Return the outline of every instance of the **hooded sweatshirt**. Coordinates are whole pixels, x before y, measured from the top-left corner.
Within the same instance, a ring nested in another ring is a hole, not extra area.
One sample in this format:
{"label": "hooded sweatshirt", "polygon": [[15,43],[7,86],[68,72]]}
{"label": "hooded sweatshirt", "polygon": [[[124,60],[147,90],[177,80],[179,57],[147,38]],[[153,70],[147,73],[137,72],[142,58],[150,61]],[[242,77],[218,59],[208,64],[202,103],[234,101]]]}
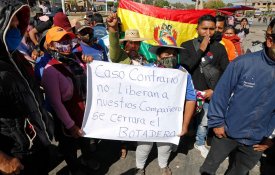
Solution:
{"label": "hooded sweatshirt", "polygon": [[[10,35],[7,41],[7,37],[9,34],[11,20],[16,14],[19,24],[17,28],[21,32],[17,32],[19,39],[23,37],[28,25],[30,16],[30,7],[16,0],[6,0],[0,2],[0,27],[0,47],[1,51],[0,60],[0,141],[0,150],[15,157],[22,157],[42,148],[41,145],[45,146],[49,145],[53,134],[53,123],[52,119],[44,109],[42,106],[43,101],[43,97],[36,82],[35,83],[33,69],[29,63],[20,52],[16,50],[19,43],[17,43],[18,38],[10,39],[16,35]],[[7,44],[7,43],[9,43],[9,48]]]}
{"label": "hooded sweatshirt", "polygon": [[240,38],[236,35],[232,35],[234,36],[222,36],[225,38],[231,41],[234,45],[238,54],[238,56],[242,55],[243,53],[241,46]]}

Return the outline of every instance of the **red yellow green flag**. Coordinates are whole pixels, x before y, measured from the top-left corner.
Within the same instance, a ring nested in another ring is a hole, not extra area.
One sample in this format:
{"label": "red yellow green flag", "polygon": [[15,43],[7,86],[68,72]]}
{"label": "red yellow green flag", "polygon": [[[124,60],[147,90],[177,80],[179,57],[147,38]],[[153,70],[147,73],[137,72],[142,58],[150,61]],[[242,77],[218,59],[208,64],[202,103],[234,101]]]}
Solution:
{"label": "red yellow green flag", "polygon": [[145,55],[148,60],[155,59],[155,56],[148,52],[148,48],[152,45],[158,45],[157,41],[164,35],[169,35],[174,37],[176,41],[178,46],[183,42],[192,39],[197,36],[196,32],[197,22],[200,17],[207,14],[215,15],[216,11],[208,9],[200,10],[177,10],[155,7],[155,6],[138,3],[128,0],[120,0],[118,11],[118,16],[120,17],[122,25],[122,31],[129,29],[138,29],[142,38],[149,38],[152,40],[148,40],[142,43],[141,52]]}

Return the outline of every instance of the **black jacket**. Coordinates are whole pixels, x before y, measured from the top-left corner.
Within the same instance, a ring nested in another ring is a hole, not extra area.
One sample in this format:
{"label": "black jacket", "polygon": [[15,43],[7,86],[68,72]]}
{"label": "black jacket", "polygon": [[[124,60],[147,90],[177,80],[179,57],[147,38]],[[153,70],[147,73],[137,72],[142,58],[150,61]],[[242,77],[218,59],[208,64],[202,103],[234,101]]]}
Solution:
{"label": "black jacket", "polygon": [[205,52],[199,49],[195,49],[193,42],[194,39],[181,43],[181,47],[185,48],[180,56],[180,64],[191,74],[195,89],[198,90],[202,91],[208,89],[210,89],[207,84],[205,80],[204,76],[200,69],[201,58],[207,55],[211,55],[211,64],[215,67],[220,70],[222,75],[229,62],[227,54],[225,49],[223,45],[216,41],[210,43],[208,47]]}
{"label": "black jacket", "polygon": [[[28,25],[30,11],[28,6],[21,3],[15,0],[6,0],[0,2],[0,47],[1,51],[0,60],[0,140],[0,150],[8,154],[19,157],[29,154],[43,145],[45,146],[50,144],[51,139],[53,135],[53,120],[43,108],[43,97],[39,89],[38,85],[34,79],[34,75],[32,67],[22,54],[17,51],[10,53],[7,49],[6,42],[4,36],[9,28],[9,21],[11,20],[11,16],[16,13],[19,21],[19,27],[22,37],[26,30]],[[26,125],[28,122],[32,124],[36,134],[35,140],[31,141],[30,137],[34,136],[34,132],[29,131]],[[30,133],[27,137],[26,133]]]}

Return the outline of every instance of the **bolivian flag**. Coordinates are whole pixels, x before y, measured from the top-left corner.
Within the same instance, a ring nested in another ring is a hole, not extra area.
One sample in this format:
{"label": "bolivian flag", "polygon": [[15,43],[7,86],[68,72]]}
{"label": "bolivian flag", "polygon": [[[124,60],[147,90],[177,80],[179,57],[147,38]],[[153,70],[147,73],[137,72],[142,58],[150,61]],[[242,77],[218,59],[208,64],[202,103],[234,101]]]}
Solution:
{"label": "bolivian flag", "polygon": [[192,39],[197,36],[196,32],[197,22],[199,18],[204,15],[209,14],[215,16],[216,11],[207,9],[205,10],[175,10],[156,7],[155,6],[138,3],[128,0],[120,0],[119,5],[118,12],[118,16],[120,17],[122,25],[122,30],[124,31],[128,29],[138,29],[142,38],[149,38],[153,40],[144,41],[141,46],[141,51],[146,57],[149,60],[155,59],[155,56],[148,52],[148,48],[152,45],[157,45],[157,42],[162,36],[167,35],[173,36],[176,40],[178,46],[183,42]]}

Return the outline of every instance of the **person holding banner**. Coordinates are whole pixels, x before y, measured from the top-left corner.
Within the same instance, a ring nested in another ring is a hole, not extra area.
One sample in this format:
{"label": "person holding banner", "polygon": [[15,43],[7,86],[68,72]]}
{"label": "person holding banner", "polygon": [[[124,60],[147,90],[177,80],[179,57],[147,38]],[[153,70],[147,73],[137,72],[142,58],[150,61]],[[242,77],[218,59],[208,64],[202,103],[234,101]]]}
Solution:
{"label": "person holding banner", "polygon": [[[188,74],[187,86],[186,93],[186,100],[184,110],[182,129],[178,136],[182,136],[187,133],[189,124],[192,117],[195,109],[196,99],[196,95],[191,77],[191,75],[182,67],[178,63],[178,58],[180,53],[182,52],[183,48],[177,46],[175,39],[171,36],[164,36],[158,41],[159,45],[158,46],[154,46],[149,49],[150,52],[157,55],[157,63],[151,66],[166,68],[178,69]],[[134,64],[132,59],[130,58],[131,54],[131,51],[138,51],[140,45],[140,41],[145,40],[144,38],[140,38],[136,35],[138,31],[134,29],[131,33],[128,29],[129,33],[123,41],[127,41],[125,47],[125,51],[121,50],[117,53],[115,53],[114,46],[119,47],[117,32],[117,23],[118,19],[116,14],[111,14],[107,19],[110,37],[110,44],[112,49],[110,49],[110,53],[112,61],[127,64]],[[153,146],[153,142],[138,142],[136,153],[136,167],[137,165],[136,175],[145,175],[144,167],[149,154]],[[172,143],[157,143],[158,151],[158,159],[161,170],[161,175],[170,175],[173,173],[168,166],[168,161],[172,148]]]}
{"label": "person holding banner", "polygon": [[[188,127],[194,111],[196,102],[196,95],[191,77],[191,76],[184,68],[179,65],[178,60],[178,55],[182,52],[183,48],[177,47],[175,39],[171,36],[164,36],[157,42],[161,44],[158,46],[154,46],[149,49],[150,52],[157,55],[157,62],[154,66],[166,68],[178,69],[188,74],[186,94],[186,98],[183,117],[182,130],[178,136],[184,136],[188,131]],[[153,142],[139,142],[136,151],[136,157],[137,175],[144,175],[145,173],[144,167],[149,154],[153,146]],[[161,169],[161,175],[170,175],[173,173],[168,166],[168,161],[172,148],[172,143],[156,143],[158,150],[158,159],[159,165]]]}
{"label": "person holding banner", "polygon": [[[189,124],[194,112],[196,101],[196,96],[194,88],[192,81],[191,76],[184,68],[179,65],[178,60],[179,55],[182,53],[183,48],[177,47],[175,39],[171,36],[163,36],[160,41],[156,41],[161,45],[150,47],[149,51],[157,55],[157,60],[156,64],[152,64],[152,66],[166,68],[178,69],[188,74],[186,94],[186,100],[184,110],[182,129],[181,133],[178,134],[178,136],[182,136],[187,133]],[[149,154],[153,146],[153,142],[138,142],[136,153],[136,167],[137,165],[136,175],[145,175],[144,167]],[[162,175],[170,175],[173,173],[168,166],[168,161],[172,148],[172,143],[157,143],[158,151],[158,160]],[[107,19],[110,37],[110,45],[111,41],[115,40],[118,42],[112,43],[119,46],[117,34],[117,23],[118,19],[116,14],[111,14]],[[133,64],[132,60],[131,60],[127,54],[127,51],[121,52],[120,50],[120,54],[114,53],[115,52],[114,48],[110,49],[110,53],[111,57],[112,61],[127,64]],[[137,37],[138,35],[134,37],[126,43],[126,49],[132,48],[137,49],[134,51],[138,51],[140,43],[139,41],[144,40],[144,39]],[[117,56],[113,58],[112,56]],[[135,33],[133,30],[133,34]]]}
{"label": "person holding banner", "polygon": [[[72,40],[76,36],[72,33],[60,27],[53,27],[47,31],[46,38],[47,50],[54,58],[47,63],[43,72],[41,83],[45,90],[45,93],[58,119],[56,130],[56,137],[59,142],[59,147],[65,158],[65,160],[68,165],[69,169],[73,175],[78,173],[89,174],[89,171],[98,169],[100,165],[97,161],[91,159],[91,155],[93,154],[94,148],[91,143],[91,139],[82,137],[84,132],[80,129],[81,127],[84,114],[86,95],[86,76],[85,67],[80,58],[76,55],[72,53]],[[78,160],[77,157],[77,150],[80,146],[82,153],[82,159]]]}
{"label": "person holding banner", "polygon": [[[119,63],[138,65],[144,65],[148,64],[148,63],[145,57],[139,53],[138,53],[140,46],[141,42],[148,39],[140,37],[139,32],[137,29],[132,29],[126,30],[125,34],[125,38],[119,40],[118,24],[119,18],[118,20],[117,14],[112,14],[107,17],[108,31],[109,31],[110,51],[110,57],[112,61],[112,62]],[[119,41],[120,42],[124,43],[123,44],[124,49],[121,49]]]}

